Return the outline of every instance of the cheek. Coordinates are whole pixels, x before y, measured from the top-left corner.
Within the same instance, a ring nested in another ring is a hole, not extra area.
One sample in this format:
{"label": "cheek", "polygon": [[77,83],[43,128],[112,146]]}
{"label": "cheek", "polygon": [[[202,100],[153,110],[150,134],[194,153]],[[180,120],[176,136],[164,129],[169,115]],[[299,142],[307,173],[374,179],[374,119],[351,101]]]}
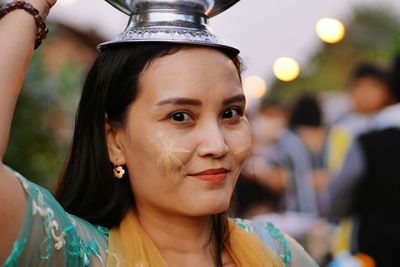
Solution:
{"label": "cheek", "polygon": [[159,170],[165,175],[169,175],[177,171],[183,171],[185,168],[185,164],[190,156],[190,150],[187,149],[178,145],[179,143],[174,139],[170,137],[165,133],[161,131],[157,131],[156,133],[146,135],[147,142],[150,146],[154,153],[154,159],[155,167]]}
{"label": "cheek", "polygon": [[247,121],[245,121],[239,128],[232,130],[228,131],[227,145],[229,146],[232,156],[241,163],[248,157],[251,151],[252,143],[252,137],[250,127]]}
{"label": "cheek", "polygon": [[387,102],[390,98],[389,94],[385,91],[387,89],[381,88],[377,88],[374,92],[372,96],[376,101],[377,105],[381,105]]}

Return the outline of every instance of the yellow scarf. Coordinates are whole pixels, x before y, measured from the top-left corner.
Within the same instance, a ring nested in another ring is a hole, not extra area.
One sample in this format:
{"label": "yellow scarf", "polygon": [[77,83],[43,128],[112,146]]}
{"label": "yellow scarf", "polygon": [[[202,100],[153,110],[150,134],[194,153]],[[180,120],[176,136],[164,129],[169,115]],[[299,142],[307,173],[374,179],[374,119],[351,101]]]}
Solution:
{"label": "yellow scarf", "polygon": [[[129,212],[125,217],[119,226],[110,230],[109,243],[109,250],[107,262],[107,266],[118,267],[168,267],[167,263],[153,242],[140,225],[134,212]],[[284,265],[281,259],[255,235],[247,232],[242,229],[229,219],[230,239],[230,246],[225,248],[235,263],[239,267],[283,267]]]}

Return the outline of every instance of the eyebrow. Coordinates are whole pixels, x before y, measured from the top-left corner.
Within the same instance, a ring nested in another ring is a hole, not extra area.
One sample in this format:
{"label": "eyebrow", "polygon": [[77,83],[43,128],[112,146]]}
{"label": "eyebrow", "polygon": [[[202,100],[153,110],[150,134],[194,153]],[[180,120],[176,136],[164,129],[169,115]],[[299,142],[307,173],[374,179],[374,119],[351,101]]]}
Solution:
{"label": "eyebrow", "polygon": [[227,105],[238,102],[242,102],[245,103],[246,101],[246,99],[244,95],[243,94],[239,94],[239,95],[234,96],[224,100],[223,103],[225,105]]}
{"label": "eyebrow", "polygon": [[[202,102],[200,100],[189,98],[185,98],[173,97],[161,101],[156,104],[159,106],[161,106],[169,104],[178,105],[186,105],[201,106]],[[237,102],[246,102],[245,97],[242,93],[238,95],[234,96],[224,100],[222,104],[227,105]]]}
{"label": "eyebrow", "polygon": [[167,105],[167,104],[182,105],[190,105],[199,106],[201,105],[201,101],[196,99],[186,98],[172,97],[174,98],[169,98],[161,101],[157,103],[158,106]]}

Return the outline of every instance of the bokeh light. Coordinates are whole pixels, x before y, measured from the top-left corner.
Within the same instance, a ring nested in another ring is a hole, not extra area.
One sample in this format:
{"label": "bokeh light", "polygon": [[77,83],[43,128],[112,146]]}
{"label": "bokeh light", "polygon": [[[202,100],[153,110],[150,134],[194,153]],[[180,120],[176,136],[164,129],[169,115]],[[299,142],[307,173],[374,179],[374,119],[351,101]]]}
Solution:
{"label": "bokeh light", "polygon": [[277,79],[287,82],[295,80],[299,75],[300,73],[300,67],[296,60],[292,58],[288,57],[280,57],[274,62],[273,67],[273,72]]}
{"label": "bokeh light", "polygon": [[63,6],[71,6],[75,4],[78,0],[58,0],[58,3]]}
{"label": "bokeh light", "polygon": [[245,79],[243,85],[245,97],[251,100],[254,99],[259,99],[265,95],[267,91],[267,87],[265,81],[261,78],[258,76],[250,76]]}
{"label": "bokeh light", "polygon": [[333,44],[334,43],[340,42],[344,37],[345,33],[345,27],[342,22],[336,19],[328,18],[322,18],[317,22],[316,27],[316,32],[320,39],[325,42]]}

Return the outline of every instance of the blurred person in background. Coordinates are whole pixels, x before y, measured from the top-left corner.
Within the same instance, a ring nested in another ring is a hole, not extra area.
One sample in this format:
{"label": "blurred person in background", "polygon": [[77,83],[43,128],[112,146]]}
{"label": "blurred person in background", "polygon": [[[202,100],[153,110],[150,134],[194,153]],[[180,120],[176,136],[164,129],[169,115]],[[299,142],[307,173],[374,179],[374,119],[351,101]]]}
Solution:
{"label": "blurred person in background", "polygon": [[282,163],[277,145],[282,134],[286,127],[287,122],[286,115],[286,110],[280,103],[274,102],[269,102],[265,105],[262,105],[250,118],[250,123],[253,130],[253,136],[252,153],[242,169],[235,192],[233,205],[233,209],[238,217],[250,218],[262,214],[279,212],[282,195],[286,189],[287,179],[287,174]]}
{"label": "blurred person in background", "polygon": [[[317,200],[312,181],[312,157],[299,135],[288,127],[289,110],[282,103],[267,101],[260,109],[258,115],[251,122],[255,137],[255,141],[252,155],[245,164],[241,174],[245,178],[252,180],[253,186],[247,188],[243,186],[252,182],[239,182],[237,198],[237,205],[251,207],[247,202],[257,202],[257,213],[249,212],[255,220],[269,220],[274,222],[301,242],[311,226],[312,222],[318,214]],[[292,119],[296,129],[301,129],[300,124],[320,124],[321,114],[315,114],[313,109],[312,115],[296,108],[295,112],[302,112]],[[264,198],[274,196],[273,209],[267,206],[265,201],[259,201],[262,193]],[[313,115],[317,115],[315,123]],[[308,106],[307,100],[304,104]],[[303,120],[303,116],[308,117]]]}
{"label": "blurred person in background", "polygon": [[[381,110],[391,103],[392,96],[389,85],[389,71],[384,67],[373,62],[366,61],[360,63],[354,67],[349,79],[347,93],[349,97],[352,109],[335,123],[330,127],[326,145],[326,156],[325,158],[329,176],[328,183],[342,183],[345,188],[347,182],[336,178],[346,172],[343,168],[345,163],[349,166],[354,166],[358,163],[354,161],[354,157],[349,156],[349,149],[357,137],[372,128],[372,118]],[[354,244],[352,235],[354,224],[353,218],[344,217],[338,216],[342,218],[336,218],[332,222],[337,225],[337,233],[334,238],[333,254],[337,255],[342,251],[351,251]],[[333,219],[329,215],[334,207],[328,207],[331,203],[329,195],[330,188],[321,194],[320,202],[322,214],[329,219]],[[335,198],[338,207],[341,206],[341,201],[346,201],[342,198]]]}
{"label": "blurred person in background", "polygon": [[331,237],[334,229],[331,224],[319,217],[318,194],[324,190],[327,180],[327,174],[323,158],[326,133],[321,105],[317,96],[310,94],[304,94],[294,101],[290,109],[278,102],[268,101],[261,107],[256,115],[252,117],[251,124],[254,134],[253,153],[244,166],[236,190],[235,198],[236,210],[245,216],[261,221],[266,220],[271,221],[289,233],[305,246],[306,250],[320,263],[324,263],[330,251]]}
{"label": "blurred person in background", "polygon": [[400,166],[399,162],[400,152],[400,55],[397,55],[393,62],[388,81],[390,90],[387,91],[381,99],[381,105],[385,107],[369,120],[369,129],[357,137],[351,145],[344,159],[342,168],[332,179],[324,196],[327,213],[330,217],[337,218],[351,217],[351,220],[345,220],[341,225],[338,232],[338,238],[334,248],[337,258],[344,251],[351,254],[362,253],[363,257],[370,257],[370,261],[379,267],[398,266],[398,257],[396,253],[400,250],[400,216],[398,212],[398,203],[400,203]]}
{"label": "blurred person in background", "polygon": [[355,66],[349,80],[348,93],[352,107],[351,112],[346,114],[335,123],[329,130],[327,141],[326,158],[326,163],[331,176],[340,170],[347,151],[355,137],[370,128],[371,117],[389,104],[391,100],[391,94],[388,85],[388,73],[386,69],[372,62],[363,62]]}
{"label": "blurred person in background", "polygon": [[307,151],[311,170],[310,178],[316,195],[318,195],[325,187],[328,176],[326,169],[324,158],[325,149],[326,129],[324,123],[324,117],[318,97],[316,95],[308,94],[300,96],[293,106],[289,120],[289,128],[299,137]]}
{"label": "blurred person in background", "polygon": [[[325,146],[325,142],[327,131],[324,122],[324,115],[319,97],[316,94],[308,93],[299,96],[292,106],[289,118],[289,130],[302,142],[297,142],[297,150],[302,151],[302,155],[298,153],[293,155],[297,157],[291,161],[302,165],[303,174],[303,178],[299,180],[301,172],[299,175],[298,182],[303,188],[307,194],[309,203],[314,202],[315,209],[313,217],[309,216],[309,222],[303,221],[306,226],[300,240],[306,249],[321,265],[325,264],[330,251],[332,240],[331,236],[334,231],[334,226],[326,220],[320,217],[320,208],[319,197],[325,188],[329,177],[324,160]],[[294,170],[300,167],[295,165]]]}

